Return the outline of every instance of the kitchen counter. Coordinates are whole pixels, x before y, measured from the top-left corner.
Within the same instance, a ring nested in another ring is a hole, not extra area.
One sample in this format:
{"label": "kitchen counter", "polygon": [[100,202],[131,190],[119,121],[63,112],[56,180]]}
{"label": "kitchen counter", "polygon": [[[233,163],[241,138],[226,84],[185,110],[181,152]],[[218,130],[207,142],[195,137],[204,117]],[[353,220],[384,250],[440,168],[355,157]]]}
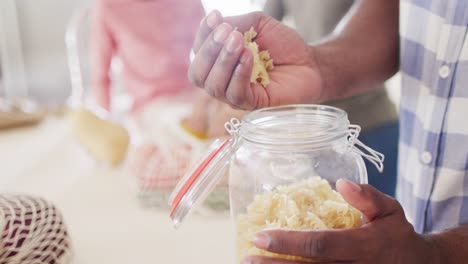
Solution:
{"label": "kitchen counter", "polygon": [[199,263],[233,263],[234,255],[233,233],[230,220],[227,215],[194,215],[177,231],[173,229],[166,210],[142,208],[137,200],[135,181],[121,168],[111,168],[95,163],[74,140],[65,121],[60,118],[50,118],[36,126],[10,130],[0,131],[0,157],[2,168],[0,175],[0,193],[13,192],[41,196],[54,202],[63,214],[72,238],[75,255],[75,264],[166,263],[176,264]]}

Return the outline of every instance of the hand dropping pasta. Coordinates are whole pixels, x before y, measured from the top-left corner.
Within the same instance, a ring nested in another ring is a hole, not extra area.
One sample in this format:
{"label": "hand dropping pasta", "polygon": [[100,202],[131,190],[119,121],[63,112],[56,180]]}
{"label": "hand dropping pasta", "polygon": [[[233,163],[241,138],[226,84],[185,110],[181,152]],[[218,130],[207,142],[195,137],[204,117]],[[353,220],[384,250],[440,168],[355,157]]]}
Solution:
{"label": "hand dropping pasta", "polygon": [[251,77],[251,83],[259,82],[264,88],[270,83],[270,79],[268,73],[268,72],[274,68],[273,61],[270,57],[270,53],[266,50],[260,51],[257,43],[252,40],[257,36],[257,32],[252,27],[250,30],[244,33],[244,37],[245,47],[251,50],[253,57],[253,67]]}
{"label": "hand dropping pasta", "polygon": [[237,222],[237,238],[239,263],[245,257],[249,255],[254,255],[283,258],[290,260],[312,262],[314,261],[297,257],[270,253],[259,249],[255,247],[252,241],[255,234],[259,231],[269,228],[283,228],[295,230],[314,230],[354,228],[362,225],[362,214],[356,209],[352,207],[344,200],[340,194],[333,190],[327,181],[319,177],[314,177],[288,186],[279,186],[272,192],[268,192],[257,195],[247,209],[247,213],[238,217]]}

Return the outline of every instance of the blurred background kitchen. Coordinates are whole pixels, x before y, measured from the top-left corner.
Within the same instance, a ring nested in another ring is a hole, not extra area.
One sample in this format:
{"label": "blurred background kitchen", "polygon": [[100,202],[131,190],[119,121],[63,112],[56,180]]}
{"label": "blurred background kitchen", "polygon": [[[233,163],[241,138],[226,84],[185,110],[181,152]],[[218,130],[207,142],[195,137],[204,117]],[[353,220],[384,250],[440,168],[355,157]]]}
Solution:
{"label": "blurred background kitchen", "polygon": [[[129,130],[130,139],[128,151],[137,151],[137,161],[129,161],[131,154],[125,155],[127,159],[117,166],[112,166],[90,154],[91,150],[80,144],[80,137],[86,137],[83,132],[73,133],[74,128],[64,110],[71,106],[72,87],[78,90],[73,70],[74,62],[66,45],[65,37],[73,18],[94,4],[93,0],[72,1],[68,0],[0,0],[0,129],[0,194],[15,193],[32,195],[45,198],[53,202],[62,213],[72,241],[74,263],[193,263],[223,263],[234,259],[232,233],[224,196],[214,197],[211,209],[220,207],[225,209],[202,211],[187,222],[180,231],[174,231],[168,216],[167,206],[161,205],[167,201],[167,191],[154,191],[160,181],[146,169],[139,168],[158,151],[163,156],[178,160],[194,158],[181,157],[172,152],[164,152],[164,148],[149,140],[154,137],[165,138],[160,126],[143,127],[145,131],[133,133],[132,127],[142,127],[124,116],[130,109],[127,92],[120,81],[121,64],[115,59],[111,68],[114,115],[105,116]],[[233,15],[262,9],[266,1],[239,0],[233,1],[203,0],[203,7],[206,13],[218,8],[224,15]],[[82,88],[89,93],[92,67],[87,49],[80,46],[78,50],[83,74]],[[89,22],[86,18],[74,24],[80,26],[76,42],[80,45],[87,42]],[[391,101],[399,101],[398,76],[388,82],[387,87]],[[204,145],[181,135],[182,141],[190,145],[190,150],[197,149],[199,155],[204,149]],[[168,108],[164,105],[156,105],[139,119],[143,124],[154,111]],[[193,160],[182,165],[178,164],[163,167],[167,170],[186,170]],[[295,26],[294,17],[286,15],[282,19],[291,26]],[[144,143],[141,149],[131,147],[141,143],[134,142],[135,136]],[[171,120],[170,109],[168,120],[160,120],[165,127]],[[95,152],[107,155],[100,145]],[[174,113],[179,111],[176,107],[182,104],[173,104]],[[186,109],[182,112],[190,111],[190,107],[183,105]],[[145,175],[136,178],[132,173]],[[179,78],[185,78],[185,73]]]}
{"label": "blurred background kitchen", "polygon": [[[90,6],[93,0],[70,1],[44,0],[40,1],[20,0],[6,0],[0,2],[1,42],[1,52],[2,78],[0,94],[5,95],[8,91],[13,96],[22,96],[27,92],[29,96],[40,102],[47,103],[63,103],[70,94],[71,88],[65,43],[65,33],[67,24],[76,12],[81,9]],[[258,9],[259,4],[253,4],[248,0],[237,1],[233,3],[226,1],[204,0],[204,6],[208,12],[214,8],[219,8],[225,15],[238,14],[252,10],[252,6]],[[15,89],[6,89],[8,83],[12,83]]]}

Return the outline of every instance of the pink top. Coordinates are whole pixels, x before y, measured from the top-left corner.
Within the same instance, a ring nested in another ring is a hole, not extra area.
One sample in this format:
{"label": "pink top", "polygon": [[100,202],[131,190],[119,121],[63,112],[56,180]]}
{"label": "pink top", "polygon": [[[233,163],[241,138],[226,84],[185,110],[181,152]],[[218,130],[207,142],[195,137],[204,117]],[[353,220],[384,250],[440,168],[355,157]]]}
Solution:
{"label": "pink top", "polygon": [[177,93],[192,87],[187,78],[190,51],[201,20],[204,16],[204,10],[200,0],[96,0],[93,15],[93,22],[91,43],[93,56],[93,84],[99,103],[108,110],[110,103],[110,80],[109,76],[111,59],[116,54],[123,63],[122,79],[126,88],[135,101],[132,109],[136,110],[158,96]]}

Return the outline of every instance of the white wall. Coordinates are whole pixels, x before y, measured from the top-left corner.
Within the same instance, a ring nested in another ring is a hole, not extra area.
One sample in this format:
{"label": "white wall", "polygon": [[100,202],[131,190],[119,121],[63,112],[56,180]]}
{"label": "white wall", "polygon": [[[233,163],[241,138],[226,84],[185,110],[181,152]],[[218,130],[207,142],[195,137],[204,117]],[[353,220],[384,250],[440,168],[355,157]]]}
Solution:
{"label": "white wall", "polygon": [[237,0],[233,1],[227,0],[202,0],[206,12],[208,13],[215,9],[219,10],[224,16],[238,15],[254,11],[260,10],[264,3],[264,0]]}
{"label": "white wall", "polygon": [[43,101],[59,101],[63,100],[68,96],[70,89],[70,85],[64,40],[65,28],[70,17],[78,8],[86,6],[91,0],[80,0],[76,1],[70,0],[16,0],[18,19],[25,63],[28,88],[31,95]]}
{"label": "white wall", "polygon": [[11,97],[21,97],[26,95],[26,85],[25,76],[19,29],[16,8],[16,0],[2,0],[0,3],[0,51],[1,55],[0,62],[2,65],[2,84],[5,88],[5,90],[2,89],[6,96]]}

